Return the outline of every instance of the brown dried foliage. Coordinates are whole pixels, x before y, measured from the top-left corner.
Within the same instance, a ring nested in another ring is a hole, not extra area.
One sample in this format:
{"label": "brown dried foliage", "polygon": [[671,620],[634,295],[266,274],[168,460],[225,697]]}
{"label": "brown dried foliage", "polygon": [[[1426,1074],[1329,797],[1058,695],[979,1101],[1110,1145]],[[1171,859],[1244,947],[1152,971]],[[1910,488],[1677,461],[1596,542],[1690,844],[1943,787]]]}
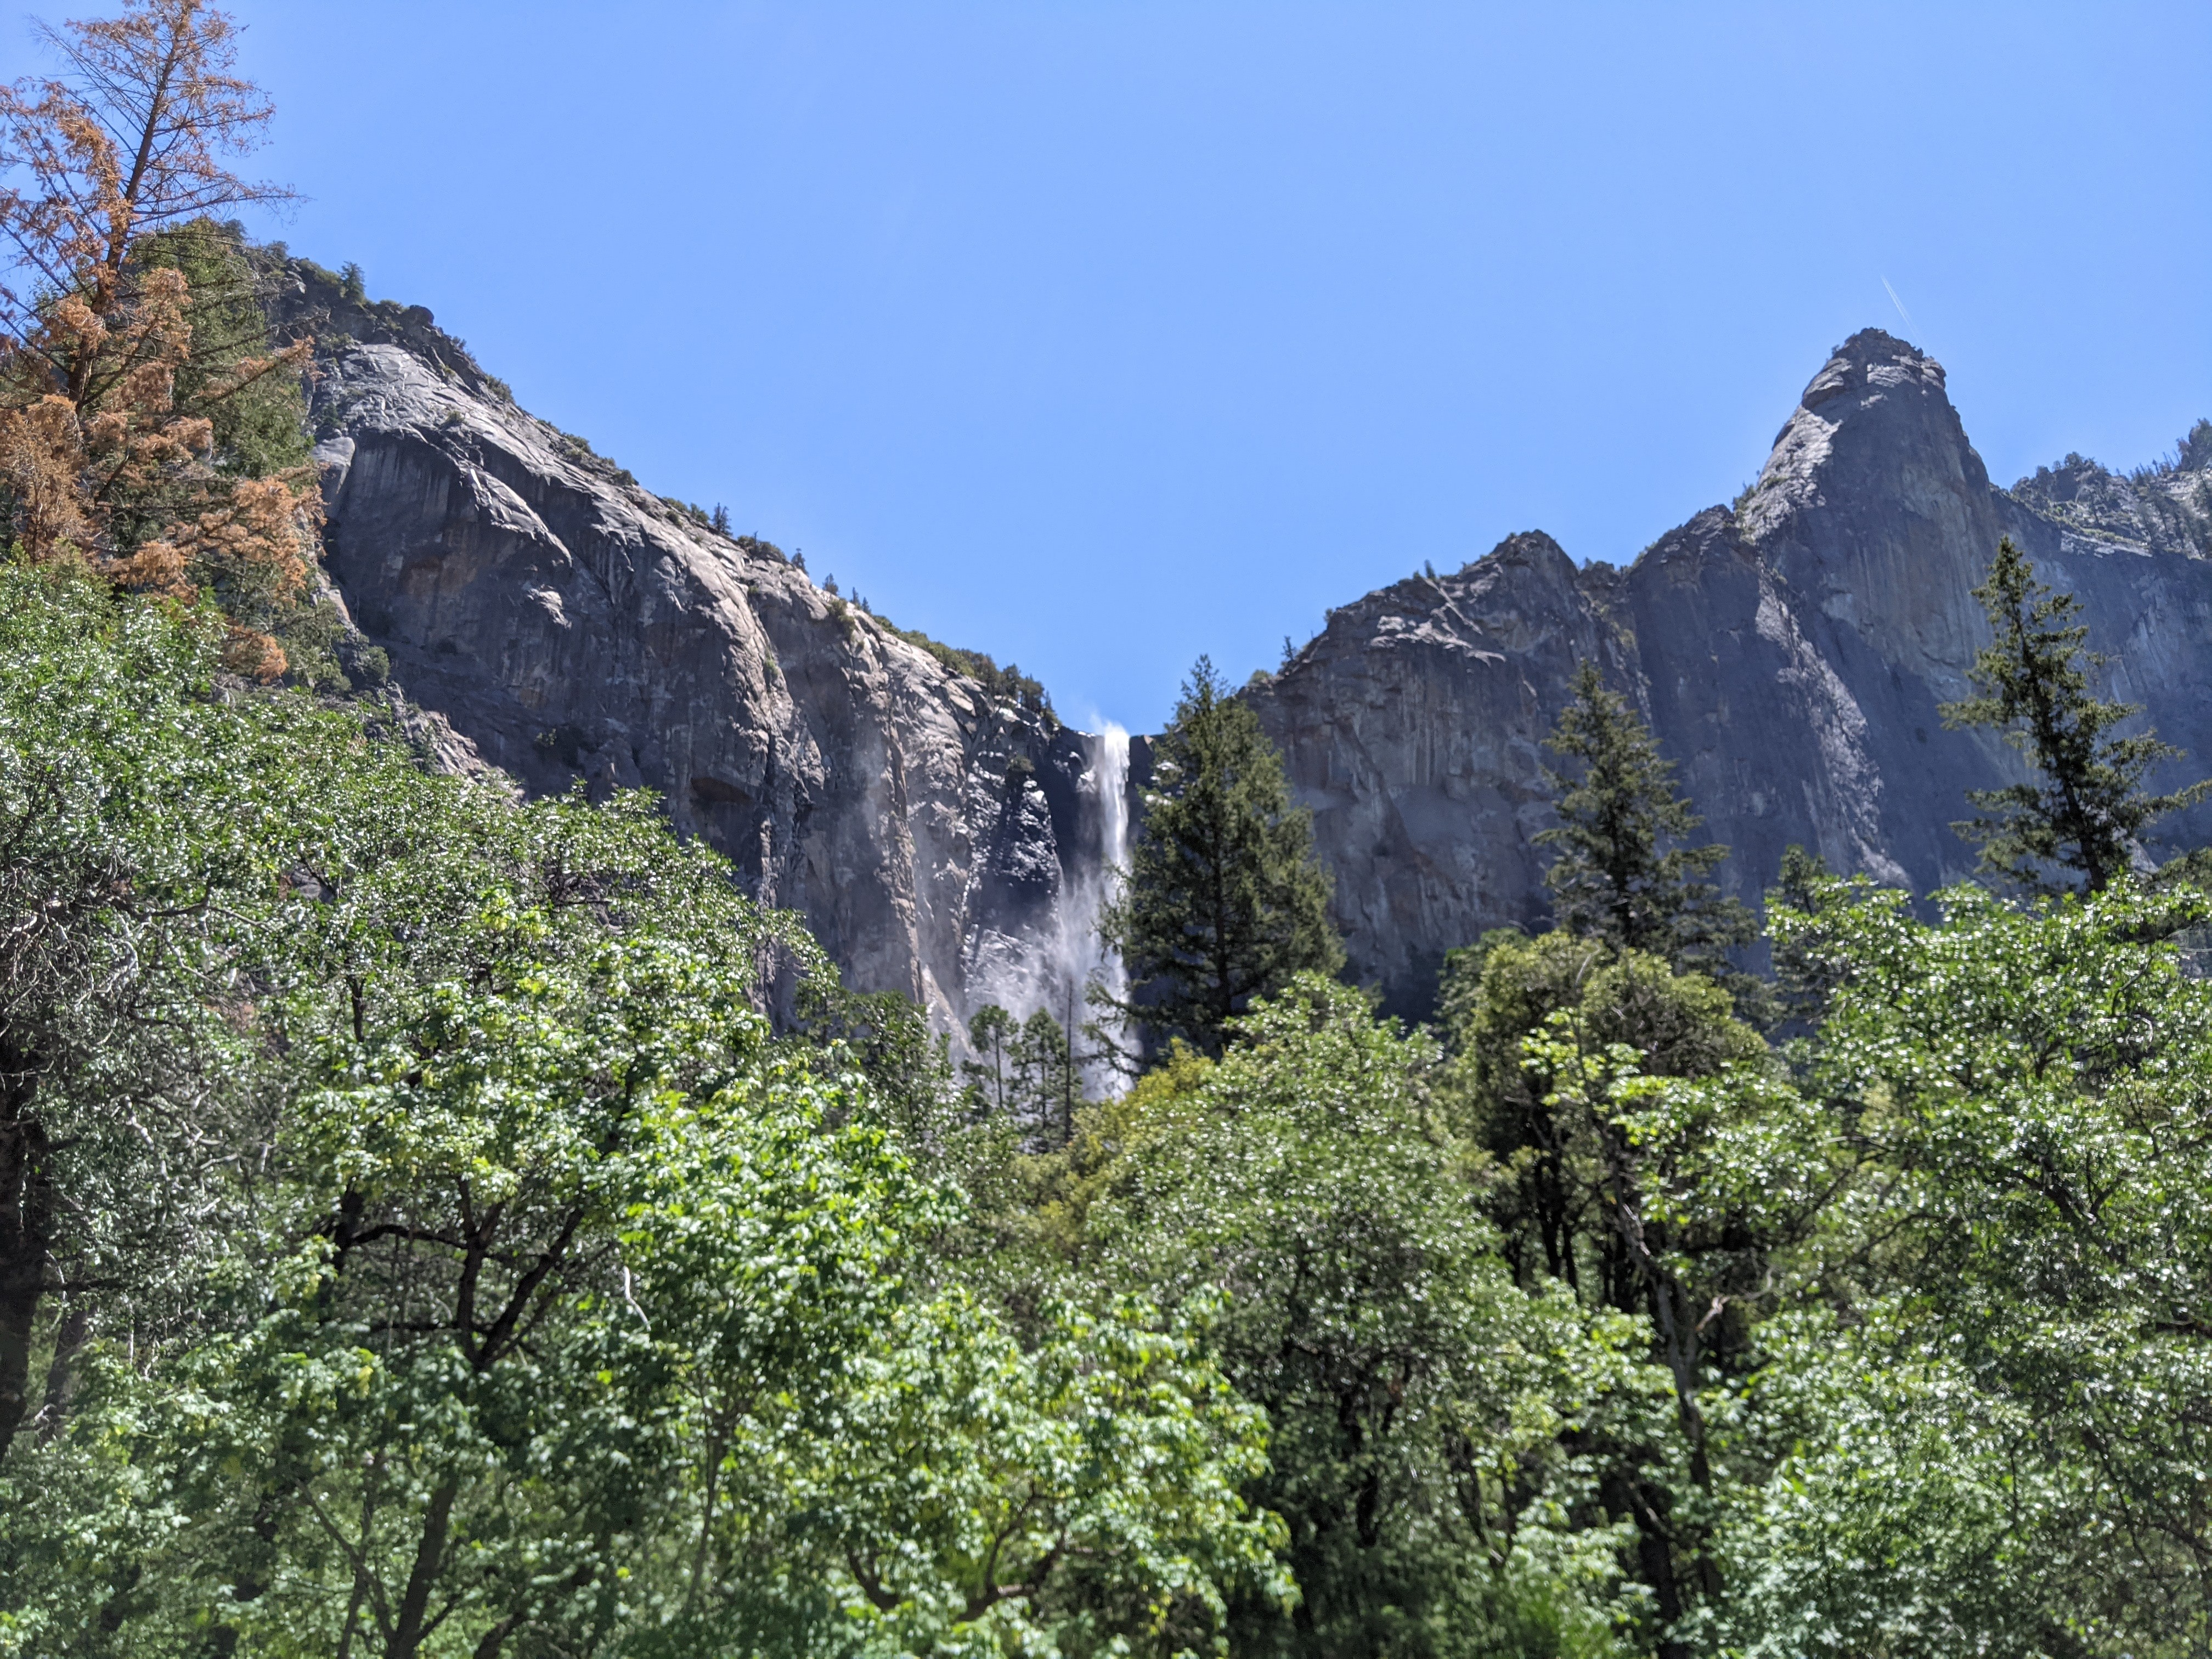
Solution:
{"label": "brown dried foliage", "polygon": [[[307,346],[244,358],[203,386],[191,408],[178,407],[177,374],[192,361],[190,293],[181,271],[149,266],[134,257],[145,238],[235,204],[281,198],[286,191],[240,179],[227,163],[255,145],[272,109],[258,88],[233,74],[237,34],[230,18],[193,0],[128,0],[122,15],[43,31],[70,68],[66,79],[21,80],[0,89],[0,228],[7,260],[0,279],[0,474],[17,538],[33,560],[82,555],[119,583],[191,598],[198,580],[283,601],[304,589],[319,505],[307,476],[234,480],[216,468],[209,410],[267,374],[301,370]],[[237,629],[231,653],[241,671],[272,678],[284,671],[283,652],[265,634]]]}

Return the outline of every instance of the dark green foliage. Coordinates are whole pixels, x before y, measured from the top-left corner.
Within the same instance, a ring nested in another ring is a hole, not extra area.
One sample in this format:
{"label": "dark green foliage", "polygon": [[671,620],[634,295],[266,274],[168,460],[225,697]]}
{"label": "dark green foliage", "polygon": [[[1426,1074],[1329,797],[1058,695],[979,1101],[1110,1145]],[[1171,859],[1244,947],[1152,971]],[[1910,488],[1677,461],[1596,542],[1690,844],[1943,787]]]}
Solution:
{"label": "dark green foliage", "polygon": [[1101,933],[1122,956],[1135,988],[1129,1012],[1161,1042],[1180,1036],[1208,1053],[1219,1053],[1230,1021],[1304,972],[1335,973],[1344,962],[1341,945],[1328,916],[1330,881],[1313,857],[1310,813],[1292,808],[1279,756],[1248,706],[1237,699],[1203,657],[1186,682],[1171,724],[1155,745],[1152,780],[1124,895],[1102,917]]}
{"label": "dark green foliage", "polygon": [[894,635],[929,654],[950,672],[977,681],[994,700],[1010,702],[1042,720],[1048,730],[1056,729],[1059,722],[1042,684],[1010,664],[1001,669],[988,654],[947,646],[919,630],[903,629],[880,615],[875,620]]}
{"label": "dark green foliage", "polygon": [[[192,329],[191,362],[177,377],[179,405],[198,405],[208,388],[232,373],[243,359],[266,357],[270,351],[270,324],[259,295],[260,281],[239,227],[200,218],[144,240],[136,256],[149,266],[179,269],[191,287],[186,317]],[[280,372],[260,377],[239,391],[207,405],[214,427],[218,465],[234,477],[259,477],[286,473],[309,460],[304,391],[298,374]]]}
{"label": "dark green foliage", "polygon": [[1844,970],[1830,952],[1817,917],[1843,891],[1824,859],[1794,843],[1785,848],[1778,883],[1766,896],[1770,911],[1788,909],[1808,921],[1771,944],[1777,1009],[1798,1023],[1816,1021],[1823,1016]]}
{"label": "dark green foliage", "polygon": [[1969,671],[1979,695],[1942,707],[1947,726],[1995,729],[2027,757],[2039,781],[1969,793],[1983,815],[1955,827],[1979,847],[1982,870],[2029,891],[2100,890],[2128,870],[2142,852],[2142,833],[2155,821],[2204,797],[2212,780],[2163,796],[2149,794],[2143,786],[2151,768],[2181,753],[2149,732],[2116,737],[2112,729],[2142,712],[2139,707],[2090,696],[2089,677],[2106,659],[2087,648],[2078,600],[2035,580],[2033,565],[2008,538],[2002,540],[1984,583],[1975,589],[1996,635]]}
{"label": "dark green foliage", "polygon": [[[272,328],[262,298],[269,251],[247,243],[242,224],[198,218],[143,240],[133,255],[149,266],[179,270],[189,283],[190,360],[175,377],[179,406],[204,409],[212,424],[216,468],[234,479],[277,478],[297,489],[312,484],[303,380],[297,369],[270,366]],[[343,691],[351,688],[341,664],[348,630],[337,609],[275,564],[232,561],[203,566],[196,574],[234,622],[277,641],[294,682]],[[176,533],[175,520],[191,520],[199,505],[156,486],[139,490],[118,504],[117,527],[126,544]]]}
{"label": "dark green foliage", "polygon": [[1749,911],[1706,879],[1729,850],[1722,845],[1680,846],[1702,822],[1687,799],[1673,793],[1673,765],[1662,758],[1650,731],[1620,695],[1607,689],[1593,663],[1579,667],[1572,698],[1547,743],[1571,769],[1544,769],[1556,798],[1559,823],[1534,837],[1538,844],[1557,849],[1545,878],[1557,924],[1568,933],[1656,955],[1676,966],[1723,978],[1744,993],[1753,988],[1728,968],[1728,951],[1752,939],[1756,927]]}
{"label": "dark green foliage", "polygon": [[1756,1299],[1769,1282],[1777,1250],[1800,1237],[1818,1204],[1784,1187],[1762,1194],[1734,1193],[1710,1177],[1716,1149],[1774,1121],[1776,1101],[1756,1085],[1741,1089],[1723,1109],[1677,1116],[1652,1109],[1651,1082],[1761,1075],[1767,1050],[1759,1034],[1731,1017],[1729,996],[1711,981],[1603,940],[1556,932],[1535,939],[1501,933],[1448,959],[1442,1008],[1455,1056],[1446,1093],[1463,1130],[1500,1172],[1486,1197],[1517,1281],[1534,1291],[1562,1285],[1589,1310],[1612,1310],[1638,1322],[1650,1360],[1672,1379],[1677,1421],[1673,1434],[1655,1436],[1650,1425],[1590,1446],[1607,1472],[1600,1486],[1607,1512],[1637,1529],[1634,1571],[1668,1626],[1710,1602],[1716,1590],[1711,1539],[1714,1461],[1703,1396],[1714,1372],[1750,1370],[1742,1317],[1717,1317],[1727,1304]]}

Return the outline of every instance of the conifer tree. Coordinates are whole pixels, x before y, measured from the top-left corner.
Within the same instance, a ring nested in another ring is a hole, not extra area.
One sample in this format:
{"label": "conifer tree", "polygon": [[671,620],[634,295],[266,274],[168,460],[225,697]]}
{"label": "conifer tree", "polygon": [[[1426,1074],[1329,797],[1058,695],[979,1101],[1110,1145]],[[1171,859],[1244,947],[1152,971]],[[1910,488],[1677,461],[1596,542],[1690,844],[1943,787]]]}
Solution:
{"label": "conifer tree", "polygon": [[233,617],[228,666],[268,679],[285,672],[289,660],[263,616],[304,609],[318,505],[312,468],[295,465],[259,477],[239,469],[245,448],[218,453],[217,442],[240,426],[233,404],[300,373],[310,349],[305,342],[270,353],[207,337],[215,314],[187,279],[185,240],[204,240],[213,213],[227,206],[285,200],[288,191],[240,178],[226,162],[258,144],[272,108],[258,88],[233,74],[238,32],[229,17],[194,0],[139,0],[114,18],[72,21],[42,34],[68,67],[64,79],[20,79],[0,90],[0,520],[34,562],[81,556],[120,584],[185,597],[211,586]]}
{"label": "conifer tree", "polygon": [[1579,769],[1576,774],[1547,766],[1544,775],[1556,795],[1559,823],[1534,838],[1559,854],[1544,877],[1558,924],[1564,931],[1659,956],[1676,967],[1730,980],[1724,952],[1754,933],[1750,912],[1705,878],[1729,851],[1724,845],[1680,846],[1704,822],[1673,789],[1673,765],[1662,758],[1652,734],[1620,696],[1605,687],[1594,665],[1584,661],[1576,678],[1573,697],[1546,744]]}
{"label": "conifer tree", "polygon": [[1022,1022],[1000,1006],[988,1004],[971,1018],[968,1030],[969,1045],[977,1058],[962,1062],[962,1074],[984,1115],[1025,1126],[1054,1146],[1064,1145],[1072,1136],[1076,1108],[1084,1099],[1079,1060],[1066,1029],[1048,1011],[1040,1008]]}
{"label": "conifer tree", "polygon": [[962,1073],[986,1113],[1000,1117],[1008,1114],[1012,1105],[1012,1079],[1009,1074],[1009,1050],[1018,1036],[1018,1025],[1006,1009],[994,1004],[986,1006],[971,1018],[968,1030],[969,1046],[977,1058],[962,1062]]}
{"label": "conifer tree", "polygon": [[1299,971],[1335,972],[1343,963],[1343,948],[1327,915],[1331,882],[1313,858],[1310,813],[1292,807],[1279,756],[1248,706],[1235,698],[1208,659],[1201,657],[1186,683],[1171,725],[1157,744],[1154,774],[1125,892],[1101,919],[1102,935],[1123,957],[1135,992],[1117,1011],[1148,1029],[1159,1042],[1179,1036],[1209,1054],[1221,1051],[1225,1024],[1257,999],[1275,994]]}
{"label": "conifer tree", "polygon": [[1067,1030],[1049,1012],[1040,1007],[1024,1022],[1012,1051],[1017,1089],[1027,1104],[1027,1115],[1049,1145],[1063,1146],[1072,1138],[1076,1103],[1081,1098],[1082,1090],[1074,1048]]}
{"label": "conifer tree", "polygon": [[1972,591],[1988,613],[1996,637],[1978,655],[1970,675],[1980,695],[1942,706],[1946,726],[1998,730],[2039,775],[2037,781],[1968,793],[1982,815],[1954,826],[1979,847],[1983,870],[2033,891],[2100,890],[2129,869],[2148,824],[2203,798],[2212,780],[2163,796],[2148,793],[2143,781],[2154,765],[2182,754],[2148,731],[2128,738],[2112,735],[2112,728],[2142,712],[2138,706],[2091,696],[2087,677],[2107,659],[2087,648],[2078,600],[2037,580],[2031,563],[2008,538],[2002,539],[1986,580]]}

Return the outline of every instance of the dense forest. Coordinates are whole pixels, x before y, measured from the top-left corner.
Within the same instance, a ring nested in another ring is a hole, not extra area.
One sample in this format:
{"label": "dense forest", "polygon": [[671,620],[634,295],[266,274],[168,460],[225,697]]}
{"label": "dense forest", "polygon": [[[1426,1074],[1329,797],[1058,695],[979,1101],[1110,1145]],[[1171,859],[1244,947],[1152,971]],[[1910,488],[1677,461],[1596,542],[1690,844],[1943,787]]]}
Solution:
{"label": "dense forest", "polygon": [[1551,737],[1550,926],[1473,939],[1447,961],[1436,1021],[1408,1028],[1347,984],[1307,824],[1252,711],[1201,661],[1161,738],[1125,885],[1102,924],[1135,986],[1081,1029],[989,1008],[956,1035],[898,996],[853,992],[792,915],[764,908],[646,792],[537,799],[438,771],[354,684],[383,666],[319,594],[298,349],[270,340],[252,247],[216,214],[258,195],[228,170],[268,108],[234,70],[228,22],[188,0],[152,0],[55,35],[73,75],[0,93],[11,286],[0,299],[0,1656],[2200,1656],[2212,1638],[2212,1011],[2199,859],[2150,860],[2150,827],[2192,798],[2147,787],[2168,750],[2114,702],[2075,612],[2009,544],[1990,550],[1976,692],[1948,715],[2012,741],[2031,781],[1960,802],[1984,878],[1933,896],[1884,889],[1795,855],[1756,915],[1713,880],[1723,862],[1630,700],[1587,668]]}

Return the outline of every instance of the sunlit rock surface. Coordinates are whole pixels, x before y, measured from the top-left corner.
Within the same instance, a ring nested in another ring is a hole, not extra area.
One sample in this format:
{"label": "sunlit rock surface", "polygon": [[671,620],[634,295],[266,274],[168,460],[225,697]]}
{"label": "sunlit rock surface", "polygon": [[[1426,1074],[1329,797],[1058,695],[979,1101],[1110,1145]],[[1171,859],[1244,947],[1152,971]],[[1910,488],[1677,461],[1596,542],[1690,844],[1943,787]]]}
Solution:
{"label": "sunlit rock surface", "polygon": [[661,793],[679,830],[702,835],[734,860],[748,888],[767,902],[797,909],[857,988],[903,992],[950,1022],[1012,979],[1057,1002],[1054,956],[1068,930],[1062,896],[1100,861],[1092,783],[1099,741],[1000,701],[817,584],[767,545],[719,534],[513,403],[421,309],[348,304],[307,276],[290,295],[293,319],[319,338],[313,406],[327,516],[325,568],[356,625],[386,653],[431,754],[450,769],[500,768],[532,793],[647,786]]}

